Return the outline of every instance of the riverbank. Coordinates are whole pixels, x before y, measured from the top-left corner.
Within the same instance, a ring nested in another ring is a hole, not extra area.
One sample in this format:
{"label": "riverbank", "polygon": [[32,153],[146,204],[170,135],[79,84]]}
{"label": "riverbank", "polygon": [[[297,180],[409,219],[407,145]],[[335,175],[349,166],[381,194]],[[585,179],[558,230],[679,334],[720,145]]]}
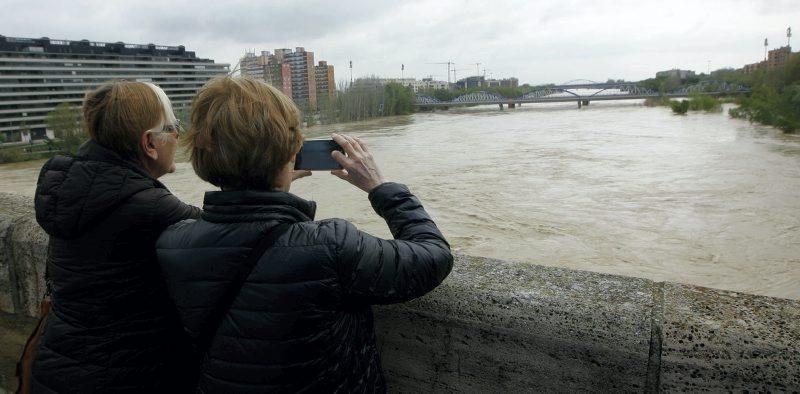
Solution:
{"label": "riverbank", "polygon": [[793,133],[800,132],[800,56],[794,56],[787,61],[785,66],[769,70],[759,70],[750,74],[743,74],[739,72],[734,72],[727,76],[732,80],[746,84],[751,87],[752,93],[737,100],[738,107],[730,111],[731,116],[766,125],[775,127],[787,133]]}
{"label": "riverbank", "polygon": [[35,160],[39,160],[51,157],[58,154],[58,150],[53,148],[52,144],[45,141],[36,141],[32,144],[26,143],[14,143],[0,144],[0,164],[12,163]]}

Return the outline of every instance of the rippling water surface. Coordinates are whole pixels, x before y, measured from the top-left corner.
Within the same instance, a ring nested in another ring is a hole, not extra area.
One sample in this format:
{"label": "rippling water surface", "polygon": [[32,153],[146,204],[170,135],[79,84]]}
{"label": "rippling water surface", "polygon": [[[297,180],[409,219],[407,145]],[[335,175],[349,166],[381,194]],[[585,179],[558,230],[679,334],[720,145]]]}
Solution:
{"label": "rippling water surface", "polygon": [[[800,300],[800,138],[781,134],[772,129],[729,118],[726,113],[675,115],[665,108],[647,108],[638,102],[594,103],[580,110],[569,104],[527,106],[503,112],[492,106],[420,114],[377,121],[313,127],[305,131],[309,137],[323,136],[333,131],[356,135],[367,141],[388,179],[408,184],[433,216],[455,250],[469,254],[714,287]],[[364,193],[323,171],[293,184],[292,192],[319,203],[318,218],[343,217],[372,234],[391,237],[382,220],[373,213]],[[0,190],[32,195],[41,161],[0,166]],[[178,163],[178,171],[161,179],[177,196],[193,204],[201,204],[203,192],[213,188],[196,177],[187,163]]]}

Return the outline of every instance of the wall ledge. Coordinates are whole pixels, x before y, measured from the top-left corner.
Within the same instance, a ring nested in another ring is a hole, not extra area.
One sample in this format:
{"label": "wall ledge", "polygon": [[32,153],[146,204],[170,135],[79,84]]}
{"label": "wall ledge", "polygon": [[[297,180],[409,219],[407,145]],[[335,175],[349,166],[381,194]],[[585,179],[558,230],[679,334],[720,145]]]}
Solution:
{"label": "wall ledge", "polygon": [[[681,284],[491,259],[457,254],[453,271],[441,286],[428,295],[404,304],[374,307],[384,371],[391,391],[503,391],[526,392],[604,391],[627,392],[696,391],[800,391],[800,301],[753,295]],[[32,198],[0,192],[0,311],[35,317],[44,286],[43,278],[48,238],[35,221]]]}

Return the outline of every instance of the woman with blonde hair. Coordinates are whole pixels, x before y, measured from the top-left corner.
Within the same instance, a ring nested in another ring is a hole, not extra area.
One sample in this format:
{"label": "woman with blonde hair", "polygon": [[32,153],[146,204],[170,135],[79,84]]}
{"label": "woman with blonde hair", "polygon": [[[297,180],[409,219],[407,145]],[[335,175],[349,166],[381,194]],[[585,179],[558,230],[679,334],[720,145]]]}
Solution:
{"label": "woman with blonde hair", "polygon": [[402,302],[420,296],[435,288],[449,273],[453,262],[448,244],[419,201],[404,185],[385,181],[365,143],[357,138],[334,134],[333,138],[347,154],[333,153],[343,168],[331,172],[366,192],[374,210],[385,219],[395,239],[380,239],[358,230],[353,224],[341,219],[313,221],[316,205],[288,192],[293,179],[309,174],[293,172],[295,157],[303,142],[298,111],[294,104],[278,90],[260,81],[229,77],[210,81],[199,93],[192,106],[192,127],[186,139],[196,174],[223,190],[206,192],[201,219],[180,222],[165,231],[157,243],[157,252],[170,293],[177,307],[186,331],[195,338],[198,348],[204,352],[198,391],[213,393],[306,392],[373,392],[385,390],[373,325],[371,305]]}
{"label": "woman with blonde hair", "polygon": [[182,375],[190,358],[188,343],[184,338],[176,313],[169,300],[155,256],[154,243],[164,228],[180,220],[199,216],[200,209],[181,203],[157,178],[176,169],[173,160],[180,128],[166,94],[158,87],[149,83],[119,81],[105,84],[86,94],[83,107],[83,117],[90,140],[80,147],[76,156],[55,156],[44,165],[39,176],[35,199],[37,221],[50,236],[47,264],[48,285],[53,304],[33,367],[32,392],[118,393],[171,392],[187,385],[188,375]]}

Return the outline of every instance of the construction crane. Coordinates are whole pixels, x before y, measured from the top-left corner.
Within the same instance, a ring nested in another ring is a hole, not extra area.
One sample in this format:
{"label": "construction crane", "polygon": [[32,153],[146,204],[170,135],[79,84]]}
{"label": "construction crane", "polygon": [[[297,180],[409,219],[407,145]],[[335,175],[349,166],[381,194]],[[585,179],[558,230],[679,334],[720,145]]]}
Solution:
{"label": "construction crane", "polygon": [[448,81],[448,85],[450,82],[450,70],[451,72],[450,66],[453,65],[453,66],[456,64],[450,61],[449,61],[447,62],[441,62],[427,63],[430,64],[446,64],[447,66],[447,71]]}
{"label": "construction crane", "polygon": [[476,66],[476,75],[480,75],[480,65],[483,63],[474,63]]}

